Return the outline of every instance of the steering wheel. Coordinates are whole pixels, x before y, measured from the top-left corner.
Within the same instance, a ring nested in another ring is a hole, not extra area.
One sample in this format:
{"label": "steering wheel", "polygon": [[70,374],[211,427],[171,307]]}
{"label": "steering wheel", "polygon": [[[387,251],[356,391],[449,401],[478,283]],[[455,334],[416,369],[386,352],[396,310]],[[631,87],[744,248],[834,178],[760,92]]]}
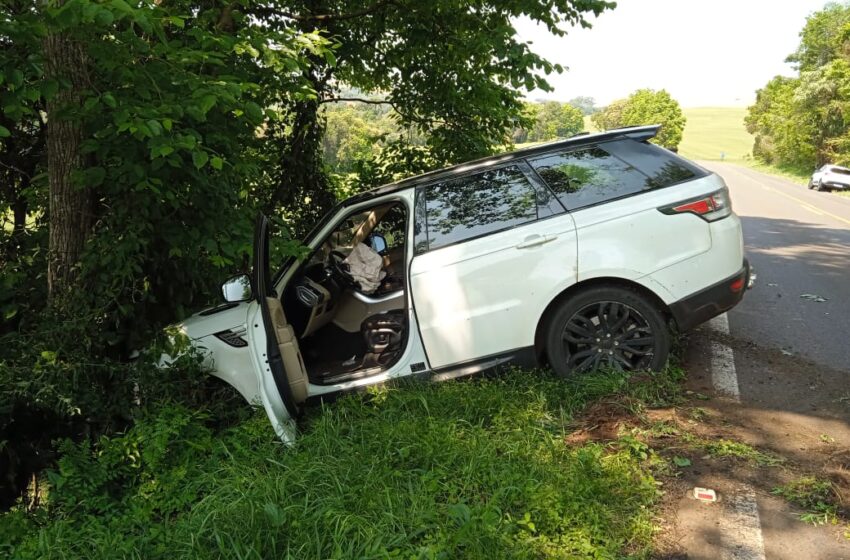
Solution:
{"label": "steering wheel", "polygon": [[346,268],[348,266],[343,263],[347,257],[341,252],[333,249],[329,254],[329,267],[334,277],[344,285],[351,288],[359,290],[360,289],[360,285]]}

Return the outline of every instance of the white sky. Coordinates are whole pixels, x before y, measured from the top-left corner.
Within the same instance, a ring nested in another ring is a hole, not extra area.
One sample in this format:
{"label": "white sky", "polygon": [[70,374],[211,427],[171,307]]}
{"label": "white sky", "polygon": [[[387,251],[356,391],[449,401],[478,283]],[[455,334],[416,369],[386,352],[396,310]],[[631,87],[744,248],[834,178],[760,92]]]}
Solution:
{"label": "white sky", "polygon": [[559,38],[525,20],[518,20],[516,24],[521,40],[532,42],[531,49],[553,62],[569,67],[563,74],[551,74],[547,79],[554,88],[552,93],[533,92],[527,97],[534,99],[546,98],[564,101],[582,95],[594,97],[601,106],[641,88],[665,89],[685,107],[714,106],[745,106],[754,102],[756,90],[777,74],[793,75],[792,68],[783,61],[799,45],[799,35],[807,15],[822,8],[827,0],[620,0],[616,9],[607,11],[593,21],[593,29],[570,28],[567,37]]}

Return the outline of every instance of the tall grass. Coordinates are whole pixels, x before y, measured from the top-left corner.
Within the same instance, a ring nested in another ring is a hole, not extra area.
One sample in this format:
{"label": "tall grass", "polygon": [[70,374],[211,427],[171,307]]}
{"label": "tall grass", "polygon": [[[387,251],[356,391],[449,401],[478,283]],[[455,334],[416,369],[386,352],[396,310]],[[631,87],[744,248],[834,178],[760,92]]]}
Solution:
{"label": "tall grass", "polygon": [[625,445],[592,443],[573,448],[564,441],[575,414],[593,400],[620,392],[657,402],[675,391],[675,370],[635,384],[622,374],[594,374],[567,383],[539,373],[517,372],[497,378],[439,384],[409,384],[377,390],[368,397],[348,397],[311,413],[294,448],[286,448],[274,439],[265,419],[258,415],[223,434],[212,434],[203,415],[174,405],[153,411],[126,434],[87,446],[70,446],[52,479],[49,507],[31,517],[17,510],[0,518],[0,542],[7,541],[5,552],[16,558],[487,558],[635,558],[648,556],[652,532],[651,506],[658,494],[644,457]]}

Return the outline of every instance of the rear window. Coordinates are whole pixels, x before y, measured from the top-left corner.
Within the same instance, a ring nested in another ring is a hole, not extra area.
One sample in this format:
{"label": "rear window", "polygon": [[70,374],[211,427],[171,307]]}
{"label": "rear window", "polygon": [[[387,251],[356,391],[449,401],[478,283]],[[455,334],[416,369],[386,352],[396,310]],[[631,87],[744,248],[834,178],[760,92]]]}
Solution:
{"label": "rear window", "polygon": [[832,168],[832,172],[839,174],[846,175],[850,175],[850,170],[841,168]]}
{"label": "rear window", "polygon": [[529,159],[531,165],[549,186],[568,209],[576,209],[658,188],[663,188],[696,177],[702,171],[666,151],[654,146],[626,139],[574,150],[553,153]]}

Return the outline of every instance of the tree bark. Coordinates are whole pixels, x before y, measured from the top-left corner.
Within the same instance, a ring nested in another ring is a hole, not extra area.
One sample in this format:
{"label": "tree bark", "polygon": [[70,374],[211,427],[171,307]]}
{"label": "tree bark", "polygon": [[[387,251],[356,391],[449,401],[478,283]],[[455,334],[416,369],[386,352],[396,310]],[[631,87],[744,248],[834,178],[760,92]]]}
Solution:
{"label": "tree bark", "polygon": [[68,85],[60,90],[47,104],[47,157],[49,189],[49,238],[48,293],[51,300],[64,291],[74,282],[77,264],[91,229],[93,216],[93,194],[89,188],[76,186],[72,182],[72,172],[82,168],[81,144],[83,139],[82,123],[71,116],[73,111],[80,105],[83,91],[89,86],[87,58],[82,45],[64,32],[55,32],[48,35],[44,42],[45,66],[45,76]]}

